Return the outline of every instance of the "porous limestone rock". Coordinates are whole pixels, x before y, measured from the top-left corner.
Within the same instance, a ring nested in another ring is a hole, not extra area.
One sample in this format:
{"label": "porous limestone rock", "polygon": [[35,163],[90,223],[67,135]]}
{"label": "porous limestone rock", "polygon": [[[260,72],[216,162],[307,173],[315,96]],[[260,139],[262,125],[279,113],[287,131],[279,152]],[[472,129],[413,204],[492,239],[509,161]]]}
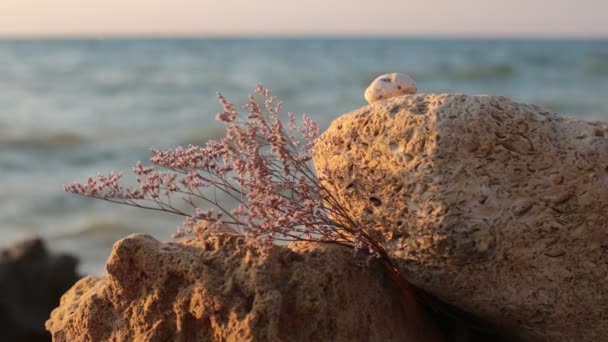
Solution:
{"label": "porous limestone rock", "polygon": [[395,289],[387,274],[379,267],[364,269],[356,265],[348,248],[307,243],[295,243],[287,247],[275,247],[268,258],[261,262],[254,249],[245,244],[242,236],[231,234],[210,234],[204,238],[164,244],[146,235],[133,235],[117,242],[107,263],[108,277],[85,277],[66,293],[46,324],[55,341],[316,341],[442,341],[435,330],[425,323],[415,302]]}
{"label": "porous limestone rock", "polygon": [[379,76],[374,80],[366,90],[364,94],[365,99],[369,103],[402,95],[415,94],[417,90],[416,84],[412,78],[406,74],[394,73]]}
{"label": "porous limestone rock", "polygon": [[446,302],[514,331],[520,331],[532,341],[600,341],[608,337],[608,125],[566,118],[536,106],[516,103],[504,97],[483,96],[419,94],[375,102],[336,119],[315,144],[314,164],[329,180],[328,184],[364,227],[388,248],[394,261],[408,279]]}

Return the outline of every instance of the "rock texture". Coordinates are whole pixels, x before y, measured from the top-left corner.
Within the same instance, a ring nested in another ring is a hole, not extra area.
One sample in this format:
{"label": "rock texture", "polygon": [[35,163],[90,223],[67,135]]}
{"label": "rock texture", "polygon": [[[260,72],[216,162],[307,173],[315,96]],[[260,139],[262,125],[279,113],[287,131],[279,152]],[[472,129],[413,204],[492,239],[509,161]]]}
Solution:
{"label": "rock texture", "polygon": [[76,272],[77,261],[74,257],[64,254],[53,255],[47,251],[42,240],[34,238],[16,243],[0,251],[0,313],[0,335],[2,341],[13,341],[34,342],[51,341],[51,336],[45,331],[44,323],[53,309],[58,305],[61,295],[73,285],[79,278]]}
{"label": "rock texture", "polygon": [[608,335],[608,125],[568,119],[535,106],[515,103],[503,97],[420,94],[379,101],[338,118],[316,143],[314,159],[317,169],[329,173],[334,190],[355,216],[386,245],[402,272],[415,284],[453,305],[515,331],[534,341],[600,341]]}
{"label": "rock texture", "polygon": [[56,341],[382,341],[442,341],[412,298],[397,289],[382,268],[374,267],[364,270],[354,264],[351,251],[347,248],[298,243],[285,247],[276,247],[262,264],[254,249],[245,244],[242,237],[232,234],[210,234],[201,240],[186,240],[175,243],[163,243],[144,235],[133,235],[117,242],[107,263],[108,277],[85,277],[63,296],[60,307],[53,312],[46,325]]}

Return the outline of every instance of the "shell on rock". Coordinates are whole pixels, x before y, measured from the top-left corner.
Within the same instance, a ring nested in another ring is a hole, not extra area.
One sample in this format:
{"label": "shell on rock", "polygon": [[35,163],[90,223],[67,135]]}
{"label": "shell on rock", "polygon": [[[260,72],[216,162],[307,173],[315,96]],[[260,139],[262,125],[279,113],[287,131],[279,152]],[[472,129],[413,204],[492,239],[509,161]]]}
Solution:
{"label": "shell on rock", "polygon": [[398,73],[392,73],[379,76],[374,80],[366,90],[364,96],[366,100],[370,105],[373,102],[407,94],[415,94],[417,91],[417,87],[414,80],[409,75]]}

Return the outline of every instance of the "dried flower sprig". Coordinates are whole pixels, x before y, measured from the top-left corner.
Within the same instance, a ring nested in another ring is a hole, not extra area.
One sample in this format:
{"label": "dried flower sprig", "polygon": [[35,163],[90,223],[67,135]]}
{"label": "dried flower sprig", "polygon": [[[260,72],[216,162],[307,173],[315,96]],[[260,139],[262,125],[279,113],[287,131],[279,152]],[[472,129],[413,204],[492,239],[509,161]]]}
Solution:
{"label": "dried flower sprig", "polygon": [[[361,221],[353,218],[345,207],[325,184],[332,184],[328,169],[317,174],[311,164],[311,151],[314,141],[320,134],[318,126],[304,114],[299,124],[291,112],[286,128],[280,118],[282,103],[262,86],[258,84],[255,95],[250,95],[246,106],[246,115],[242,115],[233,104],[220,94],[217,95],[223,111],[216,118],[226,125],[226,136],[220,140],[211,140],[204,146],[179,147],[173,150],[152,150],[151,162],[157,166],[145,166],[139,161],[133,169],[138,187],[124,187],[118,183],[123,175],[119,172],[88,179],[86,183],[73,183],[65,186],[65,190],[73,193],[137,207],[167,212],[185,217],[183,225],[179,227],[176,236],[202,233],[198,230],[228,225],[244,234],[261,247],[269,247],[275,241],[318,241],[353,246],[356,251],[365,250],[376,256],[387,256],[383,249],[366,233]],[[218,201],[219,193],[237,205],[230,209]],[[200,221],[211,221],[212,225],[198,225]],[[157,167],[163,168],[166,172],[156,171]]]}

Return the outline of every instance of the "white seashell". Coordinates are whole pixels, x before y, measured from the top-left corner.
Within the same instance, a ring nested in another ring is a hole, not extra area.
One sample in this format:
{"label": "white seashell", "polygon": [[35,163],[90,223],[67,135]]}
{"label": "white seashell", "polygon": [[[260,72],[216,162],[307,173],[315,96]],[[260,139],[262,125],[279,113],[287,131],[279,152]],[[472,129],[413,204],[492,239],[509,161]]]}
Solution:
{"label": "white seashell", "polygon": [[366,90],[364,96],[367,102],[371,104],[373,102],[407,94],[415,94],[417,90],[417,87],[413,79],[409,76],[405,74],[395,73],[387,74],[380,76],[374,80]]}

